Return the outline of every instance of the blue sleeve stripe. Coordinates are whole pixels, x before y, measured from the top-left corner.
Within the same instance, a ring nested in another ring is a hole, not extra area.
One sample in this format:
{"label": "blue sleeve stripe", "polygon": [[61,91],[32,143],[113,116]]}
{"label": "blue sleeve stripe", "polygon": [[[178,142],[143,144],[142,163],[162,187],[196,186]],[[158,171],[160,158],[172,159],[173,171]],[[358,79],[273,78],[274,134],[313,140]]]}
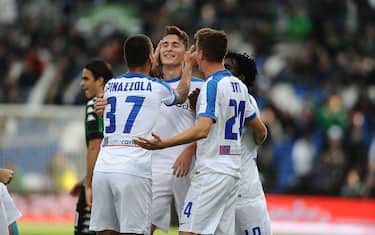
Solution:
{"label": "blue sleeve stripe", "polygon": [[193,77],[191,79],[192,82],[203,82],[205,81],[199,78]]}
{"label": "blue sleeve stripe", "polygon": [[169,84],[156,78],[153,80],[153,81],[159,84],[160,84],[169,90],[172,90]]}
{"label": "blue sleeve stripe", "polygon": [[218,81],[213,79],[207,83],[206,98],[206,102],[207,104],[205,113],[212,114],[210,115],[215,116],[215,108],[217,93],[217,85]]}
{"label": "blue sleeve stripe", "polygon": [[250,104],[253,104],[252,99],[250,94],[248,94],[248,96]]}
{"label": "blue sleeve stripe", "polygon": [[246,121],[250,121],[254,119],[257,115],[255,111],[253,114],[246,118]]}
{"label": "blue sleeve stripe", "polygon": [[171,106],[176,104],[177,99],[177,95],[175,91],[171,88],[169,84],[157,78],[150,77],[146,77],[146,78],[155,82],[161,85],[166,88],[169,92],[173,94],[173,98],[174,98],[172,103],[166,106]]}
{"label": "blue sleeve stripe", "polygon": [[209,113],[200,113],[196,116],[201,117],[207,117],[211,118],[214,122],[215,124],[217,120],[217,117],[216,116]]}
{"label": "blue sleeve stripe", "polygon": [[173,98],[174,98],[172,103],[165,106],[171,106],[176,105],[177,97],[176,93],[173,91]]}

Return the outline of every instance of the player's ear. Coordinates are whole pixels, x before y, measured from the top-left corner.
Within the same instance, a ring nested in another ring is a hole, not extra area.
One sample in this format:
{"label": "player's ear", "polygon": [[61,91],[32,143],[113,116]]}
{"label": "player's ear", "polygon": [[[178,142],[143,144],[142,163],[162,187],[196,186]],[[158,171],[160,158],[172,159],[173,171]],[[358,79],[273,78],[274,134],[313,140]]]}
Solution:
{"label": "player's ear", "polygon": [[200,60],[204,59],[203,58],[203,51],[202,50],[198,50],[196,54],[197,58]]}
{"label": "player's ear", "polygon": [[103,86],[105,85],[105,80],[103,76],[99,76],[101,77],[98,77],[97,81]]}

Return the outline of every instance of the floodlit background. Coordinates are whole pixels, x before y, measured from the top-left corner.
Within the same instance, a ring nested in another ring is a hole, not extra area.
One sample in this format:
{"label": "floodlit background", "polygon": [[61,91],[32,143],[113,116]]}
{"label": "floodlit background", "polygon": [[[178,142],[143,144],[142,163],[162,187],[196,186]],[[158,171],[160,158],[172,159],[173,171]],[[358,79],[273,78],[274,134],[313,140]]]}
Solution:
{"label": "floodlit background", "polygon": [[[375,227],[362,229],[375,221],[375,174],[375,0],[369,0],[178,0],[60,0],[0,0],[0,167],[16,169],[16,176],[8,187],[24,215],[20,222],[23,235],[42,235],[41,231],[31,232],[35,226],[47,231],[46,223],[55,228],[63,224],[72,225],[76,199],[68,195],[69,189],[85,175],[84,98],[79,85],[81,68],[90,58],[99,57],[111,63],[116,74],[127,72],[122,57],[122,42],[125,37],[137,33],[144,33],[150,36],[155,44],[161,39],[165,25],[178,25],[192,36],[200,27],[211,27],[224,30],[228,34],[230,50],[255,56],[259,73],[254,93],[261,108],[262,117],[271,133],[259,152],[258,163],[276,233],[311,234],[362,234],[375,234]],[[363,213],[346,212],[364,202]],[[324,204],[328,195],[336,206],[328,207]],[[311,216],[301,216],[311,212]]]}

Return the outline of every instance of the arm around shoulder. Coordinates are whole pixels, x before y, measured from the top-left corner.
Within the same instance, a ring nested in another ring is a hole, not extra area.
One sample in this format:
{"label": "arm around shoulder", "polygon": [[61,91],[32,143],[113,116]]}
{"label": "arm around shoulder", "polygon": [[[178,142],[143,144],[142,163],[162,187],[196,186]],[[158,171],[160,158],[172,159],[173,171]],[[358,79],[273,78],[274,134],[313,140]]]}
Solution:
{"label": "arm around shoulder", "polygon": [[255,118],[251,120],[246,123],[253,131],[253,135],[255,143],[258,145],[262,144],[265,140],[267,136],[267,129],[265,125],[262,120],[258,117],[255,117]]}

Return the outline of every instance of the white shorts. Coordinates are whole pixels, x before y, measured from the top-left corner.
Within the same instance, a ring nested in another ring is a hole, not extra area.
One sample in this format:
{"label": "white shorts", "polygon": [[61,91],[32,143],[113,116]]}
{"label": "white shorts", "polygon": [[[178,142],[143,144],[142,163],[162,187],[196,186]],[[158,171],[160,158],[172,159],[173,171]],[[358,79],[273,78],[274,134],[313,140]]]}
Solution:
{"label": "white shorts", "polygon": [[201,234],[208,234],[223,235],[234,234],[235,229],[234,225],[235,221],[235,201],[237,197],[239,186],[239,179],[228,175],[213,173],[194,176],[192,179],[190,187],[186,197],[184,207],[181,213],[181,216],[179,230],[185,232],[189,232]]}
{"label": "white shorts", "polygon": [[152,198],[151,185],[151,179],[120,173],[114,173],[94,172],[92,185],[93,195],[93,201],[90,225],[90,230],[97,231],[111,230],[124,233],[149,234],[151,225],[151,202]]}
{"label": "white shorts", "polygon": [[6,186],[2,183],[0,183],[0,200],[2,201],[6,215],[7,220],[7,224],[9,225],[15,222],[21,215],[9,193]]}
{"label": "white shorts", "polygon": [[270,218],[267,210],[266,201],[264,196],[259,196],[258,198],[251,200],[244,200],[240,199],[236,202],[235,223],[236,231],[236,235],[270,235],[272,234]]}
{"label": "white shorts", "polygon": [[185,198],[190,185],[190,176],[182,177],[178,178],[171,174],[162,173],[164,174],[153,173],[152,190],[152,224],[154,225],[166,233],[168,232],[170,225],[171,211],[171,207],[172,199],[174,199],[176,211],[179,218],[180,218],[180,213],[183,207]]}

